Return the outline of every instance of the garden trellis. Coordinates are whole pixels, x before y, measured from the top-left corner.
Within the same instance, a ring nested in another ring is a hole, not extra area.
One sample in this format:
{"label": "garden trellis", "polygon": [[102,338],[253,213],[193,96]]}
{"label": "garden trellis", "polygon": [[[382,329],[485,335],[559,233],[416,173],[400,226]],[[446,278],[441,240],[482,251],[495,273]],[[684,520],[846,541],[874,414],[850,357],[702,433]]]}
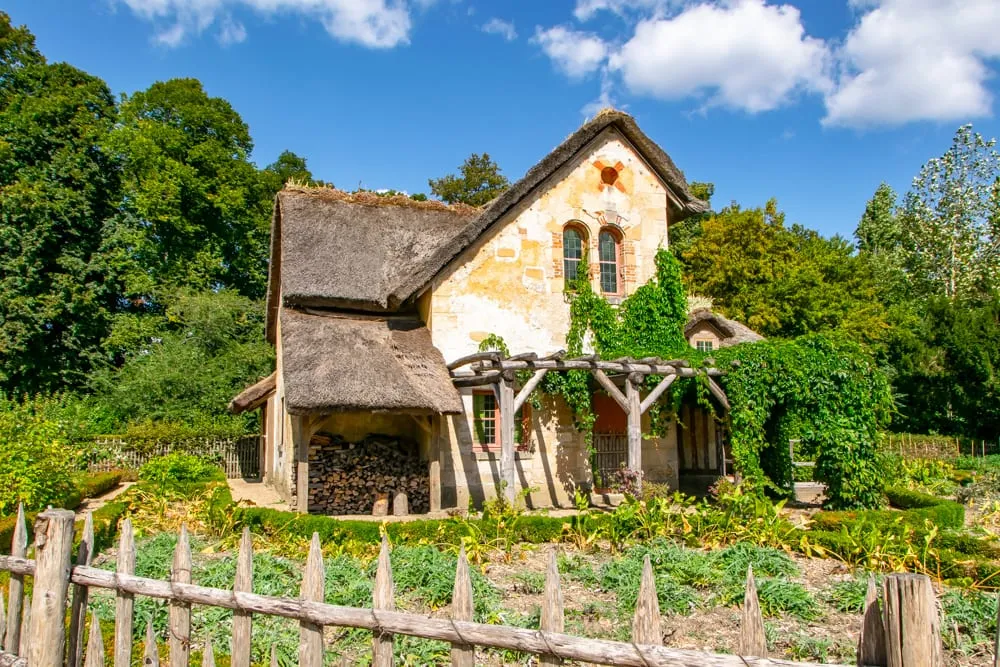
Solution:
{"label": "garden trellis", "polygon": [[[654,575],[648,555],[644,563],[630,643],[578,637],[564,634],[562,597],[554,550],[548,565],[539,631],[472,622],[473,594],[468,562],[462,550],[457,566],[450,619],[395,611],[389,541],[383,536],[378,560],[372,609],[324,604],[323,560],[318,534],[313,536],[298,599],[252,594],[253,558],[250,531],[243,530],[233,590],[204,587],[191,582],[191,555],[188,534],[183,527],[176,545],[169,582],[135,576],[135,544],[130,520],[123,520],[115,572],[90,567],[94,525],[87,515],[75,565],[71,564],[75,514],[66,510],[48,509],[36,518],[34,560],[27,559],[27,532],[21,510],[10,556],[0,556],[0,570],[11,574],[0,667],[56,667],[60,665],[98,667],[104,664],[104,647],[100,625],[92,616],[89,633],[84,632],[88,593],[92,588],[112,590],[117,594],[113,665],[123,667],[131,665],[133,608],[136,595],[169,601],[168,655],[170,667],[186,667],[192,650],[191,605],[206,605],[234,610],[231,656],[232,667],[250,667],[250,640],[254,614],[277,616],[299,621],[299,665],[311,667],[323,666],[325,626],[357,628],[372,632],[373,665],[392,666],[394,635],[407,635],[451,643],[451,664],[465,667],[475,664],[475,647],[491,647],[539,655],[543,665],[555,665],[564,660],[601,664],[678,667],[734,667],[807,664],[767,658],[763,624],[752,570],[748,570],[741,624],[740,651],[745,657],[665,647]],[[938,667],[942,664],[937,611],[930,580],[922,575],[899,574],[885,578],[881,608],[874,584],[870,582],[857,664],[897,667]],[[159,664],[158,648],[151,624],[147,625],[144,664]],[[214,651],[208,642],[203,649],[203,665],[214,665]],[[24,594],[24,577],[33,576],[32,597]],[[0,599],[0,629],[4,626],[3,604]],[[68,604],[70,611],[69,631],[64,621]]]}

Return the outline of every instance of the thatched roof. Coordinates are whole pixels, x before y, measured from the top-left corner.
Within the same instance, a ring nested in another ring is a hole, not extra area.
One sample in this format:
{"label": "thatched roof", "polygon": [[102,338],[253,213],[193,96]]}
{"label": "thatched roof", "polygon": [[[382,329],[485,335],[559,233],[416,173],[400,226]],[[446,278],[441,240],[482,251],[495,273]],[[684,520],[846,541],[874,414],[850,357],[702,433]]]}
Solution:
{"label": "thatched roof", "polygon": [[272,373],[271,375],[248,387],[230,401],[228,408],[231,413],[238,414],[255,409],[263,405],[274,392],[276,387],[276,373]]}
{"label": "thatched roof", "polygon": [[443,413],[452,414],[462,412],[461,399],[453,385],[441,353],[432,345],[430,331],[416,318],[320,313],[307,313],[285,308],[281,313],[282,368],[287,409],[294,414],[327,413],[346,410],[375,411],[383,410],[419,414]]}
{"label": "thatched roof", "polygon": [[[277,196],[272,224],[271,259],[268,294],[269,338],[273,340],[273,319],[279,306],[325,307],[384,312],[396,310],[402,300],[424,285],[420,267],[429,262],[437,266],[437,257],[448,250],[477,210],[470,207],[449,207],[439,202],[417,202],[404,197],[380,197],[371,193],[350,194],[327,188],[292,188],[281,191]],[[283,304],[276,303],[279,280]]]}
{"label": "thatched roof", "polygon": [[[404,196],[382,197],[372,193],[350,194],[327,188],[286,187],[276,198],[272,227],[271,260],[268,293],[268,339],[274,341],[274,319],[280,305],[351,309],[373,312],[394,312],[412,300],[446,266],[516,206],[539,189],[554,174],[603,131],[613,127],[626,138],[667,186],[673,222],[708,209],[706,203],[691,196],[684,177],[667,154],[639,129],[631,115],[615,110],[605,110],[582,126],[501,195],[480,210],[465,206],[448,206],[438,202],[417,202]],[[276,303],[279,285],[283,303]]]}
{"label": "thatched roof", "polygon": [[703,322],[707,322],[717,330],[721,336],[720,347],[727,347],[739,344],[764,340],[765,338],[742,323],[727,318],[706,308],[700,308],[690,312],[688,321],[685,326],[685,335],[688,336],[697,325]]}

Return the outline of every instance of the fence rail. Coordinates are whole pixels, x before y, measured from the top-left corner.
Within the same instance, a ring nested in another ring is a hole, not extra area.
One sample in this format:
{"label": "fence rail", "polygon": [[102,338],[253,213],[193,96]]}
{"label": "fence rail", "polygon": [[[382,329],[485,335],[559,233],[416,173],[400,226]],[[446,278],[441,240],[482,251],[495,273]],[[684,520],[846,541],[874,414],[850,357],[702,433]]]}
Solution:
{"label": "fence rail", "polygon": [[93,441],[100,453],[100,459],[90,463],[88,467],[91,471],[105,471],[114,469],[137,470],[152,458],[178,451],[199,455],[218,462],[228,478],[259,478],[261,473],[260,462],[263,440],[263,435],[249,435],[235,438],[202,437],[186,438],[181,440],[160,442],[136,441],[117,436],[99,437]]}
{"label": "fence rail", "polygon": [[[75,568],[72,564],[73,512],[49,509],[36,517],[34,561],[27,559],[27,534],[21,511],[11,556],[0,556],[0,571],[10,572],[7,631],[0,654],[0,665],[7,667],[58,667],[68,653],[70,667],[104,665],[101,625],[92,616],[89,633],[84,632],[87,591],[94,588],[116,591],[117,603],[114,645],[114,667],[129,667],[131,655],[133,606],[135,595],[169,600],[169,660],[171,667],[187,666],[191,649],[191,604],[206,605],[234,610],[231,663],[235,667],[249,667],[253,614],[295,619],[300,623],[299,665],[322,667],[324,650],[323,628],[331,625],[372,631],[373,666],[392,666],[394,635],[407,635],[451,643],[451,664],[466,667],[475,664],[475,647],[489,647],[536,654],[546,666],[568,660],[600,664],[676,667],[804,666],[813,664],[767,658],[764,630],[753,573],[748,569],[739,648],[744,657],[665,647],[653,571],[648,555],[644,562],[630,643],[565,635],[559,577],[554,549],[548,566],[539,631],[472,622],[473,596],[468,563],[463,549],[458,557],[451,619],[395,611],[389,546],[384,536],[378,559],[372,609],[325,605],[323,565],[319,537],[314,533],[303,575],[301,597],[294,599],[252,594],[252,539],[245,529],[240,542],[237,573],[232,591],[192,584],[190,545],[183,527],[175,550],[170,582],[134,576],[135,546],[130,520],[123,521],[116,572],[90,567],[88,554],[93,540],[92,521],[87,520]],[[883,585],[884,615],[871,582],[859,650],[859,665],[890,665],[894,667],[940,667],[942,658],[935,602],[930,580],[923,575],[889,575]],[[158,664],[156,640],[148,623],[145,664]],[[33,600],[23,594],[24,577],[33,576]],[[215,663],[211,644],[204,646],[203,665]],[[70,628],[67,638],[64,621],[71,583]],[[85,634],[88,638],[86,652],[81,651]],[[3,607],[0,603],[0,629],[3,624]]]}

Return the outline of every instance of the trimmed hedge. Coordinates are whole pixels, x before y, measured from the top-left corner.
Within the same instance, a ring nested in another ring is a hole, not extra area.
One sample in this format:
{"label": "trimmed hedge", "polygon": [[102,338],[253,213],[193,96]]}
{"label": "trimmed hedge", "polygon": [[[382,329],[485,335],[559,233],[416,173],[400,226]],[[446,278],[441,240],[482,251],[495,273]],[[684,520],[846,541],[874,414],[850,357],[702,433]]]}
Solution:
{"label": "trimmed hedge", "polygon": [[[267,532],[280,531],[308,538],[314,533],[318,533],[322,541],[342,542],[349,540],[376,544],[380,539],[380,522],[364,520],[342,520],[320,515],[310,515],[264,508],[237,508],[237,522],[250,528],[252,532]],[[386,530],[391,540],[418,541],[457,544],[467,532],[466,526],[470,524],[487,535],[496,533],[496,524],[486,519],[472,519],[464,522],[456,519],[427,519],[387,523]],[[521,515],[509,526],[504,538],[512,541],[537,544],[559,541],[565,532],[566,520],[542,515]]]}

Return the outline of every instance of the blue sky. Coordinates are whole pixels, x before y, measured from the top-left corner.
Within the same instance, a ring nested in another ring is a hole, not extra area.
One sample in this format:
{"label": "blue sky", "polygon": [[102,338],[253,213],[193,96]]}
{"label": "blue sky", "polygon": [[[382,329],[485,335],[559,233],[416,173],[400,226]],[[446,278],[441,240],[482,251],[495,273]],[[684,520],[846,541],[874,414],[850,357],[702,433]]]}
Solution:
{"label": "blue sky", "polygon": [[984,136],[1000,136],[995,100],[1000,89],[1000,3],[995,0],[799,0],[783,3],[760,0],[549,0],[490,2],[482,0],[7,0],[5,7],[15,24],[28,24],[49,60],[66,61],[104,79],[115,92],[130,93],[171,77],[199,77],[210,94],[227,98],[249,124],[256,145],[254,159],[262,167],[287,148],[307,158],[314,175],[349,190],[358,187],[427,191],[427,178],[452,172],[470,152],[489,152],[514,181],[601,106],[609,103],[633,113],[642,128],[671,155],[689,179],[716,183],[715,207],[733,200],[750,207],[775,196],[791,222],[850,237],[867,199],[883,179],[902,193],[925,160],[945,152],[958,125],[971,121]]}

